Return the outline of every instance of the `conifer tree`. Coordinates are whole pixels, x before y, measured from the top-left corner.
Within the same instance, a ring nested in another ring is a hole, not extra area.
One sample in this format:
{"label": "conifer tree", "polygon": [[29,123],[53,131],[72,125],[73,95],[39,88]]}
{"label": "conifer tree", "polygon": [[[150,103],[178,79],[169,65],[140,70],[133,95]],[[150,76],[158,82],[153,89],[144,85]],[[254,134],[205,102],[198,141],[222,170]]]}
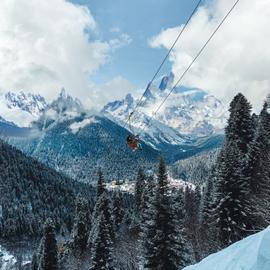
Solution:
{"label": "conifer tree", "polygon": [[90,268],[90,270],[113,270],[112,247],[112,243],[108,225],[106,222],[106,220],[104,212],[103,212],[101,208],[99,214],[98,212],[97,222],[96,233],[92,246],[92,264]]}
{"label": "conifer tree", "polygon": [[106,191],[101,195],[96,203],[92,217],[92,224],[90,233],[88,241],[89,247],[92,247],[93,241],[94,243],[96,232],[97,234],[98,222],[98,218],[101,212],[103,213],[105,220],[106,224],[107,224],[110,235],[112,241],[114,241],[115,237],[115,232],[113,223],[111,207],[111,203],[108,197],[108,195]]}
{"label": "conifer tree", "polygon": [[140,168],[138,172],[138,173],[135,186],[135,196],[134,194],[135,200],[135,208],[136,212],[138,215],[139,216],[141,211],[142,205],[143,195],[145,183],[145,176],[144,172],[142,168]]}
{"label": "conifer tree", "polygon": [[89,205],[87,200],[83,198],[79,195],[76,200],[76,205],[75,220],[73,230],[73,242],[72,240],[73,247],[76,252],[80,252],[80,253],[86,250],[88,238],[90,230],[90,226],[91,222],[90,217],[90,210]]}
{"label": "conifer tree", "polygon": [[57,244],[55,236],[55,230],[51,220],[49,219],[48,219],[45,224],[44,229],[44,234],[41,243],[40,255],[39,264],[38,270],[57,270],[58,268],[58,259]]}
{"label": "conifer tree", "polygon": [[32,257],[31,266],[31,270],[38,270],[38,260],[37,255],[34,251],[34,253]]}
{"label": "conifer tree", "polygon": [[200,260],[199,252],[200,254],[199,247],[199,223],[200,209],[201,197],[200,190],[197,186],[195,191],[188,187],[186,187],[185,194],[185,221],[184,221],[188,236],[191,241],[196,261]]}
{"label": "conifer tree", "polygon": [[152,216],[146,225],[146,229],[144,243],[144,269],[158,270],[173,270],[178,269],[180,257],[179,250],[180,252],[179,232],[177,229],[177,223],[174,214],[171,195],[168,189],[168,182],[165,161],[161,158],[159,166],[158,179],[158,183],[155,196],[151,208],[151,212]]}
{"label": "conifer tree", "polygon": [[207,256],[215,251],[216,251],[215,246],[215,235],[213,215],[214,203],[214,199],[213,197],[214,193],[213,180],[214,176],[212,176],[212,177],[208,179],[202,200],[202,207],[200,219],[200,244],[202,253],[202,257],[206,257]]}
{"label": "conifer tree", "polygon": [[216,214],[216,223],[219,231],[218,232],[221,246],[224,247],[237,241],[245,237],[249,228],[251,212],[250,209],[250,195],[249,184],[242,175],[242,164],[240,161],[241,153],[236,142],[230,142],[230,144],[224,146],[221,152],[221,156],[218,171],[218,176],[216,186],[216,195],[217,205],[215,210]]}
{"label": "conifer tree", "polygon": [[270,218],[270,208],[269,204],[270,196],[270,169],[269,165],[270,157],[270,114],[268,111],[268,104],[265,102],[264,106],[259,116],[258,120],[258,124],[254,139],[250,146],[247,161],[244,170],[244,174],[247,180],[250,184],[251,193],[252,197],[253,215],[252,223],[255,229],[260,229],[264,228],[267,224],[267,222]]}
{"label": "conifer tree", "polygon": [[101,195],[102,195],[105,190],[105,188],[104,177],[101,169],[99,167],[98,174],[97,190],[97,195],[96,202]]}
{"label": "conifer tree", "polygon": [[251,115],[251,105],[241,93],[235,96],[230,105],[230,115],[227,126],[225,130],[225,141],[216,165],[215,211],[216,222],[220,243],[223,247],[241,239],[246,236],[252,227],[251,193],[249,181],[247,179],[247,171],[245,170],[246,166],[248,153],[254,137],[254,120]]}
{"label": "conifer tree", "polygon": [[119,190],[118,192],[114,192],[113,197],[113,204],[112,208],[113,218],[114,225],[116,230],[118,230],[123,221],[124,215],[125,217],[125,212],[123,206],[123,201],[122,194]]}
{"label": "conifer tree", "polygon": [[252,106],[248,101],[242,93],[238,93],[234,98],[230,104],[230,108],[229,109],[230,115],[227,126],[225,130],[225,139],[228,144],[232,141],[235,141],[239,150],[245,155],[248,151],[248,147],[254,136],[253,119],[252,121],[251,110]]}

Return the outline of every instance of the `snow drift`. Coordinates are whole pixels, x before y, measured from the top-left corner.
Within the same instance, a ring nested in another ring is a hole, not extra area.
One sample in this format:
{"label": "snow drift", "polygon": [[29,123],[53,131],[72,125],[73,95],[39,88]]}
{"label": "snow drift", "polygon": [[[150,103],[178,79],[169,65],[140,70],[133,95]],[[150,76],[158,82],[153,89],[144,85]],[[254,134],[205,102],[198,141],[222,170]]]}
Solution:
{"label": "snow drift", "polygon": [[195,265],[184,268],[184,270],[270,270],[270,225],[268,228],[260,232],[246,238],[236,243],[217,253],[211,255],[206,258],[199,263]]}

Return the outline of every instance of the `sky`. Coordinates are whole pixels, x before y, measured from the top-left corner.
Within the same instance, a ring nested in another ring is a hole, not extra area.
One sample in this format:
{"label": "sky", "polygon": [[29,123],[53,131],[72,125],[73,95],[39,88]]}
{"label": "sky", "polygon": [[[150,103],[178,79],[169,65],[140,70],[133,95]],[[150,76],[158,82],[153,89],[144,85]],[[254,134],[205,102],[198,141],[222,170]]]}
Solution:
{"label": "sky", "polygon": [[[99,109],[109,101],[121,98],[130,92],[137,96],[142,92],[194,8],[197,4],[197,0],[89,0],[0,0],[0,91],[28,91],[41,94],[50,100],[56,97],[63,86],[69,94],[79,98],[89,108]],[[200,88],[221,99],[226,103],[238,92],[244,93],[256,108],[260,107],[270,88],[270,36],[269,32],[270,22],[270,0],[241,0],[236,8],[192,68],[183,81],[184,86]],[[173,71],[177,80],[235,0],[204,0],[162,70],[160,76]]]}

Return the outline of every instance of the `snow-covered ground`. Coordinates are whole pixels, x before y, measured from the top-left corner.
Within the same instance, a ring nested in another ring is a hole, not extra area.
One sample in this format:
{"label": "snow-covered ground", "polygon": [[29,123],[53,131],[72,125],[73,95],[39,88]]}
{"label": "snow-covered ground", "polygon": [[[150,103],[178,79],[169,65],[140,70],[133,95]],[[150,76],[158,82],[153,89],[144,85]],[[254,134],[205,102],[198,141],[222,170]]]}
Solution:
{"label": "snow-covered ground", "polygon": [[16,269],[14,268],[17,261],[14,256],[10,254],[4,249],[0,246],[0,269],[3,270],[7,270]]}
{"label": "snow-covered ground", "polygon": [[[135,187],[135,182],[131,181],[125,181],[119,180],[121,181],[113,181],[109,183],[106,184],[106,188],[109,190],[118,190],[123,192],[134,193]],[[193,189],[193,190],[195,189],[195,185],[191,183],[184,181],[180,179],[173,179],[173,178],[169,176],[169,183],[172,188],[181,189],[186,189],[187,187]]]}
{"label": "snow-covered ground", "polygon": [[236,243],[217,253],[211,255],[206,258],[199,263],[195,265],[184,268],[184,270],[270,270],[270,226],[261,232],[257,233],[242,240]]}

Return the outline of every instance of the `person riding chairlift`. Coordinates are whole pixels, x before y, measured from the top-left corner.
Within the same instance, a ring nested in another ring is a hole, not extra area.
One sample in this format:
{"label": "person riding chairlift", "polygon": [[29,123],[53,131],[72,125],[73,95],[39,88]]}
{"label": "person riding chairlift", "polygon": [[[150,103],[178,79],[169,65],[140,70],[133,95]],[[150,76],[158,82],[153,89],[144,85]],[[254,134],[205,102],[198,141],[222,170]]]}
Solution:
{"label": "person riding chairlift", "polygon": [[139,143],[140,140],[138,135],[134,136],[136,135],[129,134],[127,137],[126,142],[127,140],[127,145],[134,151],[143,149],[141,147],[140,141]]}

